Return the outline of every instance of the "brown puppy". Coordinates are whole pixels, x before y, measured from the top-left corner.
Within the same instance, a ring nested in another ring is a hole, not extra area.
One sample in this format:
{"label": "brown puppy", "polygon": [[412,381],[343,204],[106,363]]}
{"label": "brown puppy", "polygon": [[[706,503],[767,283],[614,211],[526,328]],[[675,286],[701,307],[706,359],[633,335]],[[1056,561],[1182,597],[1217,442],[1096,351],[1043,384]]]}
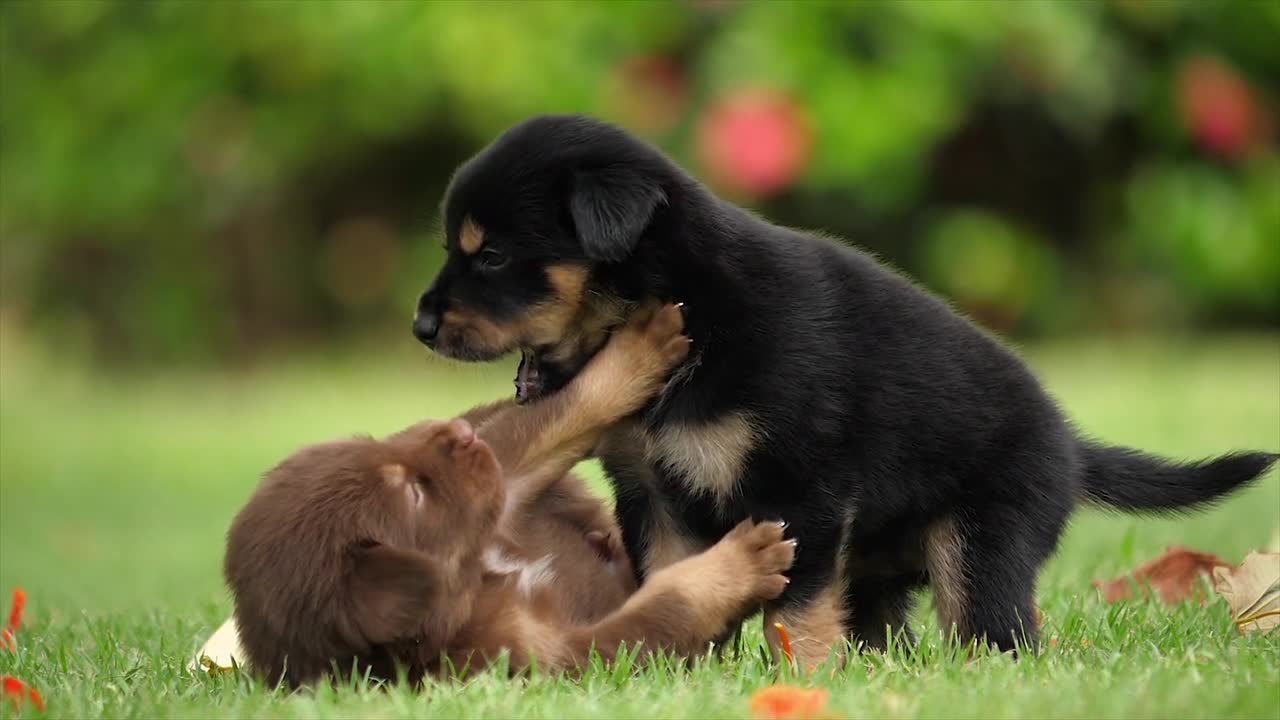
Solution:
{"label": "brown puppy", "polygon": [[[392,678],[398,665],[414,680],[449,668],[474,670],[509,650],[513,667],[575,668],[586,662],[593,647],[610,660],[621,643],[686,655],[697,653],[751,607],[782,594],[795,543],[783,541],[781,524],[745,522],[712,548],[655,574],[633,595],[630,569],[617,566],[616,528],[599,522],[601,508],[565,472],[594,446],[603,428],[638,409],[661,388],[669,372],[688,352],[677,307],[639,312],[561,393],[529,406],[496,405],[472,411],[469,419],[422,423],[380,442],[367,437],[305,447],[268,474],[229,532],[225,572],[235,599],[235,617],[249,664],[273,682],[308,683],[334,668]],[[560,509],[555,521],[531,532],[547,503]]]}

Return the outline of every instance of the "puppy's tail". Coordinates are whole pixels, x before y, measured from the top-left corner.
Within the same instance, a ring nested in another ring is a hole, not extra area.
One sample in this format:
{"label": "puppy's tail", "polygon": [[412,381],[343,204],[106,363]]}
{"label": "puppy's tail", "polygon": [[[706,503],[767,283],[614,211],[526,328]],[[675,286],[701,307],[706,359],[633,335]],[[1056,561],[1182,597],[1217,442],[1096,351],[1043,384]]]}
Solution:
{"label": "puppy's tail", "polygon": [[1082,491],[1085,499],[1122,511],[1164,513],[1195,509],[1211,505],[1236,489],[1247,485],[1265,473],[1280,458],[1278,454],[1259,452],[1236,452],[1198,462],[1180,463],[1129,448],[1082,442],[1081,449],[1084,466]]}

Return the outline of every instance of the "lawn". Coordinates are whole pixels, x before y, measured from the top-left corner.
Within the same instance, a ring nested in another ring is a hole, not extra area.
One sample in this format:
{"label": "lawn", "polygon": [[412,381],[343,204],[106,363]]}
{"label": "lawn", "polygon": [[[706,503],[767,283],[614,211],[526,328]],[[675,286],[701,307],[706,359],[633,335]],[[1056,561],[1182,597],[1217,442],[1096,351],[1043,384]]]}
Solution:
{"label": "lawn", "polygon": [[[299,444],[353,432],[386,433],[421,417],[454,413],[474,402],[509,392],[512,366],[455,366],[425,358],[406,343],[222,373],[170,371],[122,377],[86,372],[7,337],[0,344],[0,609],[15,586],[25,587],[30,599],[17,654],[0,651],[0,673],[19,675],[44,692],[52,717],[369,717],[736,717],[746,715],[751,692],[780,678],[755,650],[680,672],[664,666],[637,672],[599,667],[577,681],[540,677],[518,683],[491,673],[465,685],[441,684],[421,694],[360,688],[283,697],[237,677],[209,678],[186,674],[186,659],[230,611],[219,573],[224,531],[261,472]],[[1042,574],[1039,597],[1051,643],[1034,657],[958,660],[939,643],[925,596],[917,619],[924,638],[918,653],[868,656],[810,681],[831,688],[830,708],[846,717],[1280,717],[1280,635],[1240,636],[1223,602],[1167,608],[1146,600],[1106,606],[1089,580],[1119,574],[1178,542],[1238,560],[1251,549],[1269,545],[1280,526],[1280,474],[1274,473],[1212,512],[1176,519],[1138,519],[1089,511],[1078,514],[1058,553]],[[1084,430],[1112,441],[1188,458],[1241,447],[1280,449],[1280,336],[1080,341],[1026,348],[1032,364]],[[747,644],[760,644],[759,620],[751,621]],[[0,717],[16,716],[5,704]]]}

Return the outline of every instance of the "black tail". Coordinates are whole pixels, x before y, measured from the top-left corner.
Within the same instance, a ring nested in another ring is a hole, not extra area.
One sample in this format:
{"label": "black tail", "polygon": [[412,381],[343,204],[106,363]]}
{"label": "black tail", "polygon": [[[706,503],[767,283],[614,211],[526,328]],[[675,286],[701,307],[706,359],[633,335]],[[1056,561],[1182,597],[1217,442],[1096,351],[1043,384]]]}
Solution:
{"label": "black tail", "polygon": [[1133,449],[1082,442],[1081,446],[1084,463],[1083,494],[1089,500],[1124,511],[1170,512],[1209,505],[1236,489],[1246,485],[1263,474],[1280,458],[1278,454],[1258,452],[1237,452],[1199,462],[1178,463]]}

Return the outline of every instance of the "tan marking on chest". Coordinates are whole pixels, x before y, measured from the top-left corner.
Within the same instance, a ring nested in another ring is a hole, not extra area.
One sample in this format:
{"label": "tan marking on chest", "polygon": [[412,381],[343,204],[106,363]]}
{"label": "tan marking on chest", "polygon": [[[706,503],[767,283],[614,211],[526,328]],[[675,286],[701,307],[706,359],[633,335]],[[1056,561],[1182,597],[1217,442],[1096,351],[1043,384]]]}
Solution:
{"label": "tan marking on chest", "polygon": [[718,504],[723,505],[736,495],[747,456],[759,441],[761,435],[749,415],[735,411],[712,422],[695,425],[669,424],[643,434],[646,459],[651,465],[661,464],[674,473],[690,492],[711,497]]}
{"label": "tan marking on chest", "polygon": [[642,571],[648,575],[691,556],[704,549],[692,538],[685,535],[670,510],[668,501],[660,491],[646,449],[646,435],[637,423],[625,421],[616,425],[603,436],[599,448],[599,455],[609,458],[618,494],[638,496],[637,502],[649,503],[649,522],[641,539],[640,563]]}

